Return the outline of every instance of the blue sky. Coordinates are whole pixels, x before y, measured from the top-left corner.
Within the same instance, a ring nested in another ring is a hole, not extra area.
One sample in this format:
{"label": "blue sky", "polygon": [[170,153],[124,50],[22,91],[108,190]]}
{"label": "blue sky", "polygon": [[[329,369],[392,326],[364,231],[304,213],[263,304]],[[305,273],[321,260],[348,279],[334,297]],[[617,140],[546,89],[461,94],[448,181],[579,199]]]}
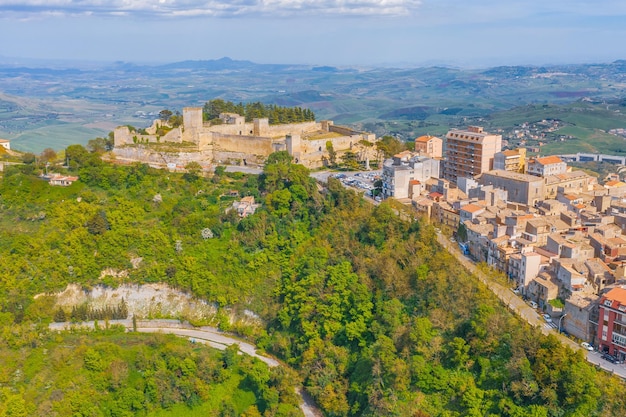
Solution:
{"label": "blue sky", "polygon": [[138,62],[142,63],[213,59],[224,57],[266,63],[329,65],[413,65],[446,64],[467,67],[484,67],[497,65],[605,62],[626,58],[626,0],[538,0],[518,1],[496,0],[72,0],[0,0],[0,57],[5,57]]}

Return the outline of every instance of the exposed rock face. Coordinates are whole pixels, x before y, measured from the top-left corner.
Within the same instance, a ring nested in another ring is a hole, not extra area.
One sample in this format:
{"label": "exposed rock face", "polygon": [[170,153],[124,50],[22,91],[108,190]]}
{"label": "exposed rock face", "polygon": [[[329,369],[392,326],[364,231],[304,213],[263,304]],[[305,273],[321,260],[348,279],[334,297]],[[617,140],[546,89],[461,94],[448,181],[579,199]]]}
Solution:
{"label": "exposed rock face", "polygon": [[81,305],[86,303],[94,309],[102,309],[107,306],[117,306],[123,298],[127,305],[129,317],[136,316],[142,318],[177,317],[184,317],[191,320],[202,320],[212,318],[217,312],[217,306],[196,298],[191,295],[169,287],[165,284],[122,285],[115,289],[103,286],[98,286],[90,290],[85,290],[76,284],[69,284],[63,292],[56,294],[58,306],[70,311],[73,306]]}

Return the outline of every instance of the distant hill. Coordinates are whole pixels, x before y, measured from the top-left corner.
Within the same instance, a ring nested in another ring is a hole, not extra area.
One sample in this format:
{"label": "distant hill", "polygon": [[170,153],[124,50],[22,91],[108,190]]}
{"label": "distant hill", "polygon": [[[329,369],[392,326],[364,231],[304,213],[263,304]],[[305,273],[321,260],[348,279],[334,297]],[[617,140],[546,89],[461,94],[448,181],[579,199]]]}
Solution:
{"label": "distant hill", "polygon": [[[235,102],[261,101],[267,104],[307,107],[314,110],[318,119],[329,119],[358,127],[368,124],[376,134],[409,138],[424,134],[440,134],[451,127],[485,123],[484,117],[527,105],[544,104],[567,105],[582,99],[618,106],[611,111],[618,111],[626,100],[626,59],[608,63],[543,66],[503,66],[478,70],[471,70],[438,66],[415,68],[384,68],[338,67],[319,65],[264,64],[224,57],[216,60],[192,60],[155,65],[119,62],[99,66],[63,67],[56,62],[48,68],[38,62],[37,66],[0,64],[0,136],[14,140],[15,148],[36,152],[48,147],[59,149],[70,143],[86,143],[95,136],[106,135],[112,127],[123,124],[145,127],[158,112],[164,109],[179,111],[188,106],[201,106],[209,100],[217,98]],[[578,112],[596,111],[584,106]]]}

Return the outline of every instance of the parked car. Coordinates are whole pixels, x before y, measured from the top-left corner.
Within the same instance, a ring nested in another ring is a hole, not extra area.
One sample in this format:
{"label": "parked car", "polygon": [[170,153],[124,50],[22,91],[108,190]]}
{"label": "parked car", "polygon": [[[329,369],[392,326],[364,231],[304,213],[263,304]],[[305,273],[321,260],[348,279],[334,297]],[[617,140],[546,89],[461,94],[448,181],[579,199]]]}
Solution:
{"label": "parked car", "polygon": [[517,288],[512,288],[511,290],[514,294],[519,295],[520,293],[519,289]]}
{"label": "parked car", "polygon": [[602,358],[610,362],[616,364],[620,364],[624,362],[620,360],[616,357],[607,353],[602,354]]}
{"label": "parked car", "polygon": [[547,323],[551,323],[552,321],[552,319],[550,315],[548,314],[544,314],[542,315],[545,320]]}
{"label": "parked car", "polygon": [[538,304],[534,301],[530,300],[532,301],[529,301],[529,305],[534,309],[537,309],[538,308]]}
{"label": "parked car", "polygon": [[581,345],[583,348],[589,351],[593,351],[594,349],[592,345],[586,342],[582,342]]}

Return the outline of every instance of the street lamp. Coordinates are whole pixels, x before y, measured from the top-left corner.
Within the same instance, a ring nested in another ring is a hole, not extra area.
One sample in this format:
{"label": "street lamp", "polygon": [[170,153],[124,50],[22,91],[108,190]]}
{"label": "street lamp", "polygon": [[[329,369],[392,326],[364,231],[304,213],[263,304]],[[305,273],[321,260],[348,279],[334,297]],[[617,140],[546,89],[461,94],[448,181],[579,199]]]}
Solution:
{"label": "street lamp", "polygon": [[561,323],[564,317],[565,318],[567,315],[567,313],[563,314],[559,319],[558,326],[558,331],[560,335],[561,332]]}

